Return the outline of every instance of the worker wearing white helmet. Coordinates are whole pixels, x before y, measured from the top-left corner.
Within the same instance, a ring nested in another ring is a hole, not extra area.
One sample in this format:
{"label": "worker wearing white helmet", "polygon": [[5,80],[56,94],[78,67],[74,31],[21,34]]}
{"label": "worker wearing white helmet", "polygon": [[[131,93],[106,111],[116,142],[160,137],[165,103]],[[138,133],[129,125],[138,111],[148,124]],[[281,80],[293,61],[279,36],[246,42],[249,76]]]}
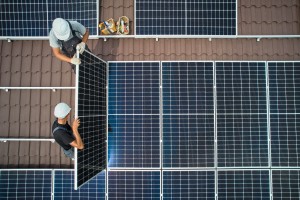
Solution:
{"label": "worker wearing white helmet", "polygon": [[52,130],[53,136],[55,140],[62,148],[66,156],[72,159],[74,159],[74,147],[78,149],[83,149],[84,147],[82,140],[78,131],[78,127],[80,126],[80,120],[76,118],[73,122],[72,127],[68,124],[68,119],[70,114],[71,108],[65,103],[60,103],[56,105],[54,112],[55,117],[57,118],[54,122],[52,126]]}
{"label": "worker wearing white helmet", "polygon": [[88,49],[86,45],[89,35],[89,30],[83,26],[83,25],[76,21],[70,21],[60,18],[56,18],[53,22],[51,30],[49,34],[49,42],[55,56],[62,61],[70,62],[74,71],[75,71],[75,65],[81,64],[80,59],[74,57],[76,50],[77,45],[81,54],[86,49]]}

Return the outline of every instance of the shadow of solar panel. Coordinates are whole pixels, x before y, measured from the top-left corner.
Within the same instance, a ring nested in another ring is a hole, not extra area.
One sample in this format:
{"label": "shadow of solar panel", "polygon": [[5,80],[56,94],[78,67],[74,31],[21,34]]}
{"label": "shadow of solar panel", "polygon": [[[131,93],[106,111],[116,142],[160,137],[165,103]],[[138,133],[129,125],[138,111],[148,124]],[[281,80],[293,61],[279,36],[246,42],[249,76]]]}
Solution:
{"label": "shadow of solar panel", "polygon": [[272,166],[281,167],[300,167],[300,134],[299,136],[300,129],[299,125],[300,119],[300,114],[270,114],[270,120],[271,142],[271,148]]}
{"label": "shadow of solar panel", "polygon": [[163,115],[163,167],[179,168],[194,167],[214,167],[214,115]]}
{"label": "shadow of solar panel", "polygon": [[92,178],[104,169],[106,168],[106,131],[107,127],[106,102],[106,82],[107,64],[96,56],[86,51],[80,56],[81,60],[81,65],[79,66],[78,83],[78,106],[77,110],[81,123],[78,130],[84,143],[84,150],[77,150],[77,162],[76,160],[75,165],[77,180],[77,188]]}
{"label": "shadow of solar panel", "polygon": [[162,62],[162,68],[163,112],[165,114],[213,114],[214,112],[213,75],[213,62]]}
{"label": "shadow of solar panel", "polygon": [[172,200],[179,199],[188,199],[192,200],[192,199],[196,200],[200,199],[213,200],[215,199],[215,171],[163,171],[163,199],[168,199]]}
{"label": "shadow of solar panel", "polygon": [[70,199],[74,200],[77,199],[88,199],[86,200],[94,199],[105,200],[105,170],[100,173],[92,180],[88,183],[81,187],[80,190],[74,190],[74,172],[72,171],[65,171],[55,170],[54,183],[54,199],[56,200],[63,199],[61,200]]}
{"label": "shadow of solar panel", "polygon": [[109,123],[111,124],[112,130],[108,135],[108,142],[109,163],[109,167],[128,168],[160,168],[160,134],[159,115],[109,115]]}
{"label": "shadow of solar panel", "polygon": [[245,169],[240,171],[218,171],[218,199],[222,200],[235,199],[246,199],[265,200],[270,199],[269,182],[269,171],[267,170],[258,171],[252,170],[246,171]]}
{"label": "shadow of solar panel", "polygon": [[268,62],[269,80],[270,105],[270,113],[300,113],[300,81],[299,83],[300,77],[300,62]]}
{"label": "shadow of solar panel", "polygon": [[2,0],[0,4],[0,36],[48,36],[47,23],[47,0],[33,0],[29,1],[17,0]]}
{"label": "shadow of solar panel", "polygon": [[109,114],[159,114],[159,93],[160,75],[159,62],[109,62],[109,98],[108,96],[109,103]]}
{"label": "shadow of solar panel", "polygon": [[108,193],[109,199],[129,199],[127,200],[136,199],[150,199],[148,200],[156,199],[160,199],[160,171],[109,171],[108,174],[109,178],[108,185]]}
{"label": "shadow of solar panel", "polygon": [[272,170],[272,182],[273,196],[273,200],[292,199],[299,199],[300,195],[299,191],[300,185],[299,181],[300,179],[299,170]]}
{"label": "shadow of solar panel", "polygon": [[34,170],[4,171],[0,170],[0,199],[46,199],[50,200],[52,191],[51,190],[51,182],[52,170]]}

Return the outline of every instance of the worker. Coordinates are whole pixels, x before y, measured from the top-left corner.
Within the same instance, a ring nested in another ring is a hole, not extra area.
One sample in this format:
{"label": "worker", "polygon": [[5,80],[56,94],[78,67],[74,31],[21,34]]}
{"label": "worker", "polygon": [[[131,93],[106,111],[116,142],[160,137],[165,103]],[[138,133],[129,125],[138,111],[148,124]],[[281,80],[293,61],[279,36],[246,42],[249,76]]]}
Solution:
{"label": "worker", "polygon": [[72,128],[68,123],[68,119],[70,115],[71,108],[65,103],[64,104],[63,102],[56,105],[54,112],[55,117],[57,118],[54,122],[52,126],[52,130],[53,136],[56,142],[61,146],[63,150],[65,155],[73,160],[74,160],[74,147],[78,149],[83,149],[84,147],[82,140],[78,131],[78,127],[80,126],[80,121],[78,118],[73,120]]}
{"label": "worker", "polygon": [[89,35],[89,30],[83,26],[83,25],[76,21],[69,21],[61,18],[57,18],[53,21],[52,28],[49,34],[49,41],[52,48],[53,53],[56,57],[62,61],[70,62],[72,67],[75,73],[75,65],[79,65],[81,63],[80,59],[75,57],[76,55],[76,47],[78,47],[81,54],[82,54],[86,48],[88,50],[86,43],[88,39]]}

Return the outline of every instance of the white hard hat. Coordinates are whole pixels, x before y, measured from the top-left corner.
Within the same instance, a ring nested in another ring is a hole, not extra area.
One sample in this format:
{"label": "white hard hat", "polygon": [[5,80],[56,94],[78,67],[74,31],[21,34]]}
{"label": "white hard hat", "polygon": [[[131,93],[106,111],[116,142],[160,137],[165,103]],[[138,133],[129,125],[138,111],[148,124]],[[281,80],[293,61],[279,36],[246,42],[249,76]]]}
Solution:
{"label": "white hard hat", "polygon": [[66,117],[69,113],[71,110],[71,109],[67,104],[62,102],[62,103],[57,104],[54,110],[54,113],[55,117],[62,119]]}
{"label": "white hard hat", "polygon": [[56,18],[53,22],[52,27],[53,25],[53,31],[56,37],[60,40],[67,40],[70,36],[71,31],[70,28],[69,23],[65,20],[61,18]]}

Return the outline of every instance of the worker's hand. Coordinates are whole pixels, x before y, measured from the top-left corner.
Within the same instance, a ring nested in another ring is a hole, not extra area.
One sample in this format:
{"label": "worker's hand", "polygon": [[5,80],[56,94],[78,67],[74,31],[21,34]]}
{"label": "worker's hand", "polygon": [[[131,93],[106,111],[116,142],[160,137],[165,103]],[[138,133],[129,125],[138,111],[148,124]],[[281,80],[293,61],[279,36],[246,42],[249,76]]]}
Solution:
{"label": "worker's hand", "polygon": [[80,125],[80,119],[76,118],[75,118],[72,125],[73,129],[76,129],[77,130]]}
{"label": "worker's hand", "polygon": [[78,58],[73,57],[71,60],[71,63],[75,65],[80,65],[81,63],[80,59]]}
{"label": "worker's hand", "polygon": [[78,44],[77,47],[78,48],[79,48],[80,55],[81,54],[84,52],[86,44],[83,42],[82,42]]}

